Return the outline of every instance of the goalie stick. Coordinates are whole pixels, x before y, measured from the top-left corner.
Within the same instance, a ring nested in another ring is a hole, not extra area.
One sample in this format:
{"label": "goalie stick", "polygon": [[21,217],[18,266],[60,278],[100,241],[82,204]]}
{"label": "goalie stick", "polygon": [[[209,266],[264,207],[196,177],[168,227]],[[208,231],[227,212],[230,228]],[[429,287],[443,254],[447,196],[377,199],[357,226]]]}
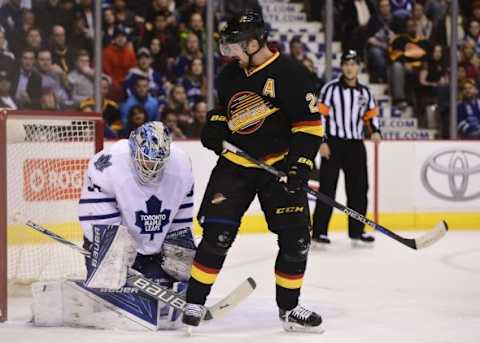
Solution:
{"label": "goalie stick", "polygon": [[[442,238],[448,230],[448,224],[443,220],[438,223],[434,229],[415,239],[405,238],[367,218],[359,213],[339,203],[327,196],[306,186],[305,186],[304,190],[326,204],[339,210],[362,223],[367,225],[393,239],[411,248],[416,250],[428,247]],[[273,175],[280,179],[285,178],[287,175],[283,172],[278,170],[262,161],[256,159],[241,149],[226,141],[223,141],[223,147],[224,149],[244,158]]]}
{"label": "goalie stick", "polygon": [[[183,312],[186,302],[184,297],[169,289],[159,285],[153,281],[145,277],[136,270],[129,269],[127,280],[127,284],[137,289],[141,292]],[[209,320],[221,318],[233,309],[237,305],[250,295],[256,287],[256,283],[250,276],[226,296],[213,305],[205,308],[205,315],[203,320]],[[25,225],[59,242],[68,246],[87,257],[90,256],[90,252],[82,248],[70,241],[40,225],[29,220],[26,220]]]}

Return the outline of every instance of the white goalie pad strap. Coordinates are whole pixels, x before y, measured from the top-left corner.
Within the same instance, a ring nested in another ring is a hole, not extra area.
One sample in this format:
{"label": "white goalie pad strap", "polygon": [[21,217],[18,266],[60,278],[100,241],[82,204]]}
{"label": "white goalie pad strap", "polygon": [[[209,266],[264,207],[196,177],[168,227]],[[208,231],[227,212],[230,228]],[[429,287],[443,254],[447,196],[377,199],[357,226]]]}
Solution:
{"label": "white goalie pad strap", "polygon": [[90,266],[85,284],[88,287],[95,288],[118,289],[125,285],[128,268],[132,266],[135,260],[137,252],[137,245],[135,241],[124,226],[104,225],[93,225],[93,242],[91,250],[91,257]]}

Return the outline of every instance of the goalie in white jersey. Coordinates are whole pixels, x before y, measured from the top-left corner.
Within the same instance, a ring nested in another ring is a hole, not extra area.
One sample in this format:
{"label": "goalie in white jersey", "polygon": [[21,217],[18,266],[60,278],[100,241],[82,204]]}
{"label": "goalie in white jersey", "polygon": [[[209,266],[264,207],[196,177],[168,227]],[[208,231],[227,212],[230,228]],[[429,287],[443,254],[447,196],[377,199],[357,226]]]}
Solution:
{"label": "goalie in white jersey", "polygon": [[[181,293],[185,291],[195,251],[195,246],[192,232],[193,188],[194,181],[189,158],[184,152],[172,146],[169,130],[159,122],[148,122],[132,132],[128,140],[120,140],[97,154],[90,160],[79,202],[79,218],[84,234],[84,249],[91,251],[91,258],[86,258],[87,277],[84,283],[76,282],[74,286],[81,292],[87,292],[97,303],[91,304],[92,312],[97,312],[98,302],[105,305],[105,312],[112,308],[117,315],[107,320],[103,317],[97,320],[95,326],[105,328],[127,327],[126,322],[134,322],[133,327],[140,325],[153,330],[176,328],[180,326],[180,313],[163,304],[159,304],[125,285],[128,268],[132,268],[163,285]],[[90,326],[92,313],[82,313],[83,317],[70,324]],[[107,324],[108,320],[117,321],[120,313],[122,321]]]}

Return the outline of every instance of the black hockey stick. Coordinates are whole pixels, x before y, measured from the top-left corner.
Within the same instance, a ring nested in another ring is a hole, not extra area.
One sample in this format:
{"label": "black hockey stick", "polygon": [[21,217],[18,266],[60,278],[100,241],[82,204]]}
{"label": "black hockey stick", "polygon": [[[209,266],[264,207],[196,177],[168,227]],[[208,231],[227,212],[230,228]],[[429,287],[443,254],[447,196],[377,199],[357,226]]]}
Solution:
{"label": "black hockey stick", "polygon": [[[368,225],[374,229],[403,244],[413,249],[421,249],[430,246],[442,238],[448,230],[447,222],[443,220],[438,223],[434,229],[415,239],[405,238],[365,217],[359,213],[337,202],[324,194],[305,186],[305,191],[326,204],[339,210],[351,217],[364,224]],[[224,149],[244,158],[257,165],[261,168],[280,179],[286,177],[286,174],[263,162],[254,158],[244,151],[237,147],[226,141],[223,141],[223,147]]]}
{"label": "black hockey stick", "polygon": [[[137,289],[141,292],[183,312],[186,304],[185,298],[177,293],[165,287],[159,285],[153,281],[145,277],[140,273],[133,269],[129,269],[127,279],[127,284]],[[222,317],[226,314],[253,292],[256,287],[256,284],[253,278],[249,277],[230,293],[215,304],[209,307],[205,307],[205,315],[203,320],[207,320],[216,319]],[[26,220],[25,225],[57,241],[70,247],[85,256],[90,256],[90,252],[78,246],[72,242],[58,235],[44,227],[29,220]]]}

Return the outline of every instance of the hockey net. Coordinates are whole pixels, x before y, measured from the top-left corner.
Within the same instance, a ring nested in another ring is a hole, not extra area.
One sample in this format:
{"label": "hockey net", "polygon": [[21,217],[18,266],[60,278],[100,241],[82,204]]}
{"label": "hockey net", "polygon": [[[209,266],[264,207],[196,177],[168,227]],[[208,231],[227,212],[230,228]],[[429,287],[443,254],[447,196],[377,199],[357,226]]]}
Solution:
{"label": "hockey net", "polygon": [[55,279],[70,276],[82,276],[84,272],[82,256],[70,249],[27,227],[23,223],[28,219],[40,224],[70,240],[80,244],[83,239],[77,217],[77,205],[88,160],[95,152],[102,149],[103,141],[103,123],[101,115],[92,113],[68,113],[0,111],[0,221],[0,298],[0,320],[6,318],[7,288],[9,294],[35,281]]}

